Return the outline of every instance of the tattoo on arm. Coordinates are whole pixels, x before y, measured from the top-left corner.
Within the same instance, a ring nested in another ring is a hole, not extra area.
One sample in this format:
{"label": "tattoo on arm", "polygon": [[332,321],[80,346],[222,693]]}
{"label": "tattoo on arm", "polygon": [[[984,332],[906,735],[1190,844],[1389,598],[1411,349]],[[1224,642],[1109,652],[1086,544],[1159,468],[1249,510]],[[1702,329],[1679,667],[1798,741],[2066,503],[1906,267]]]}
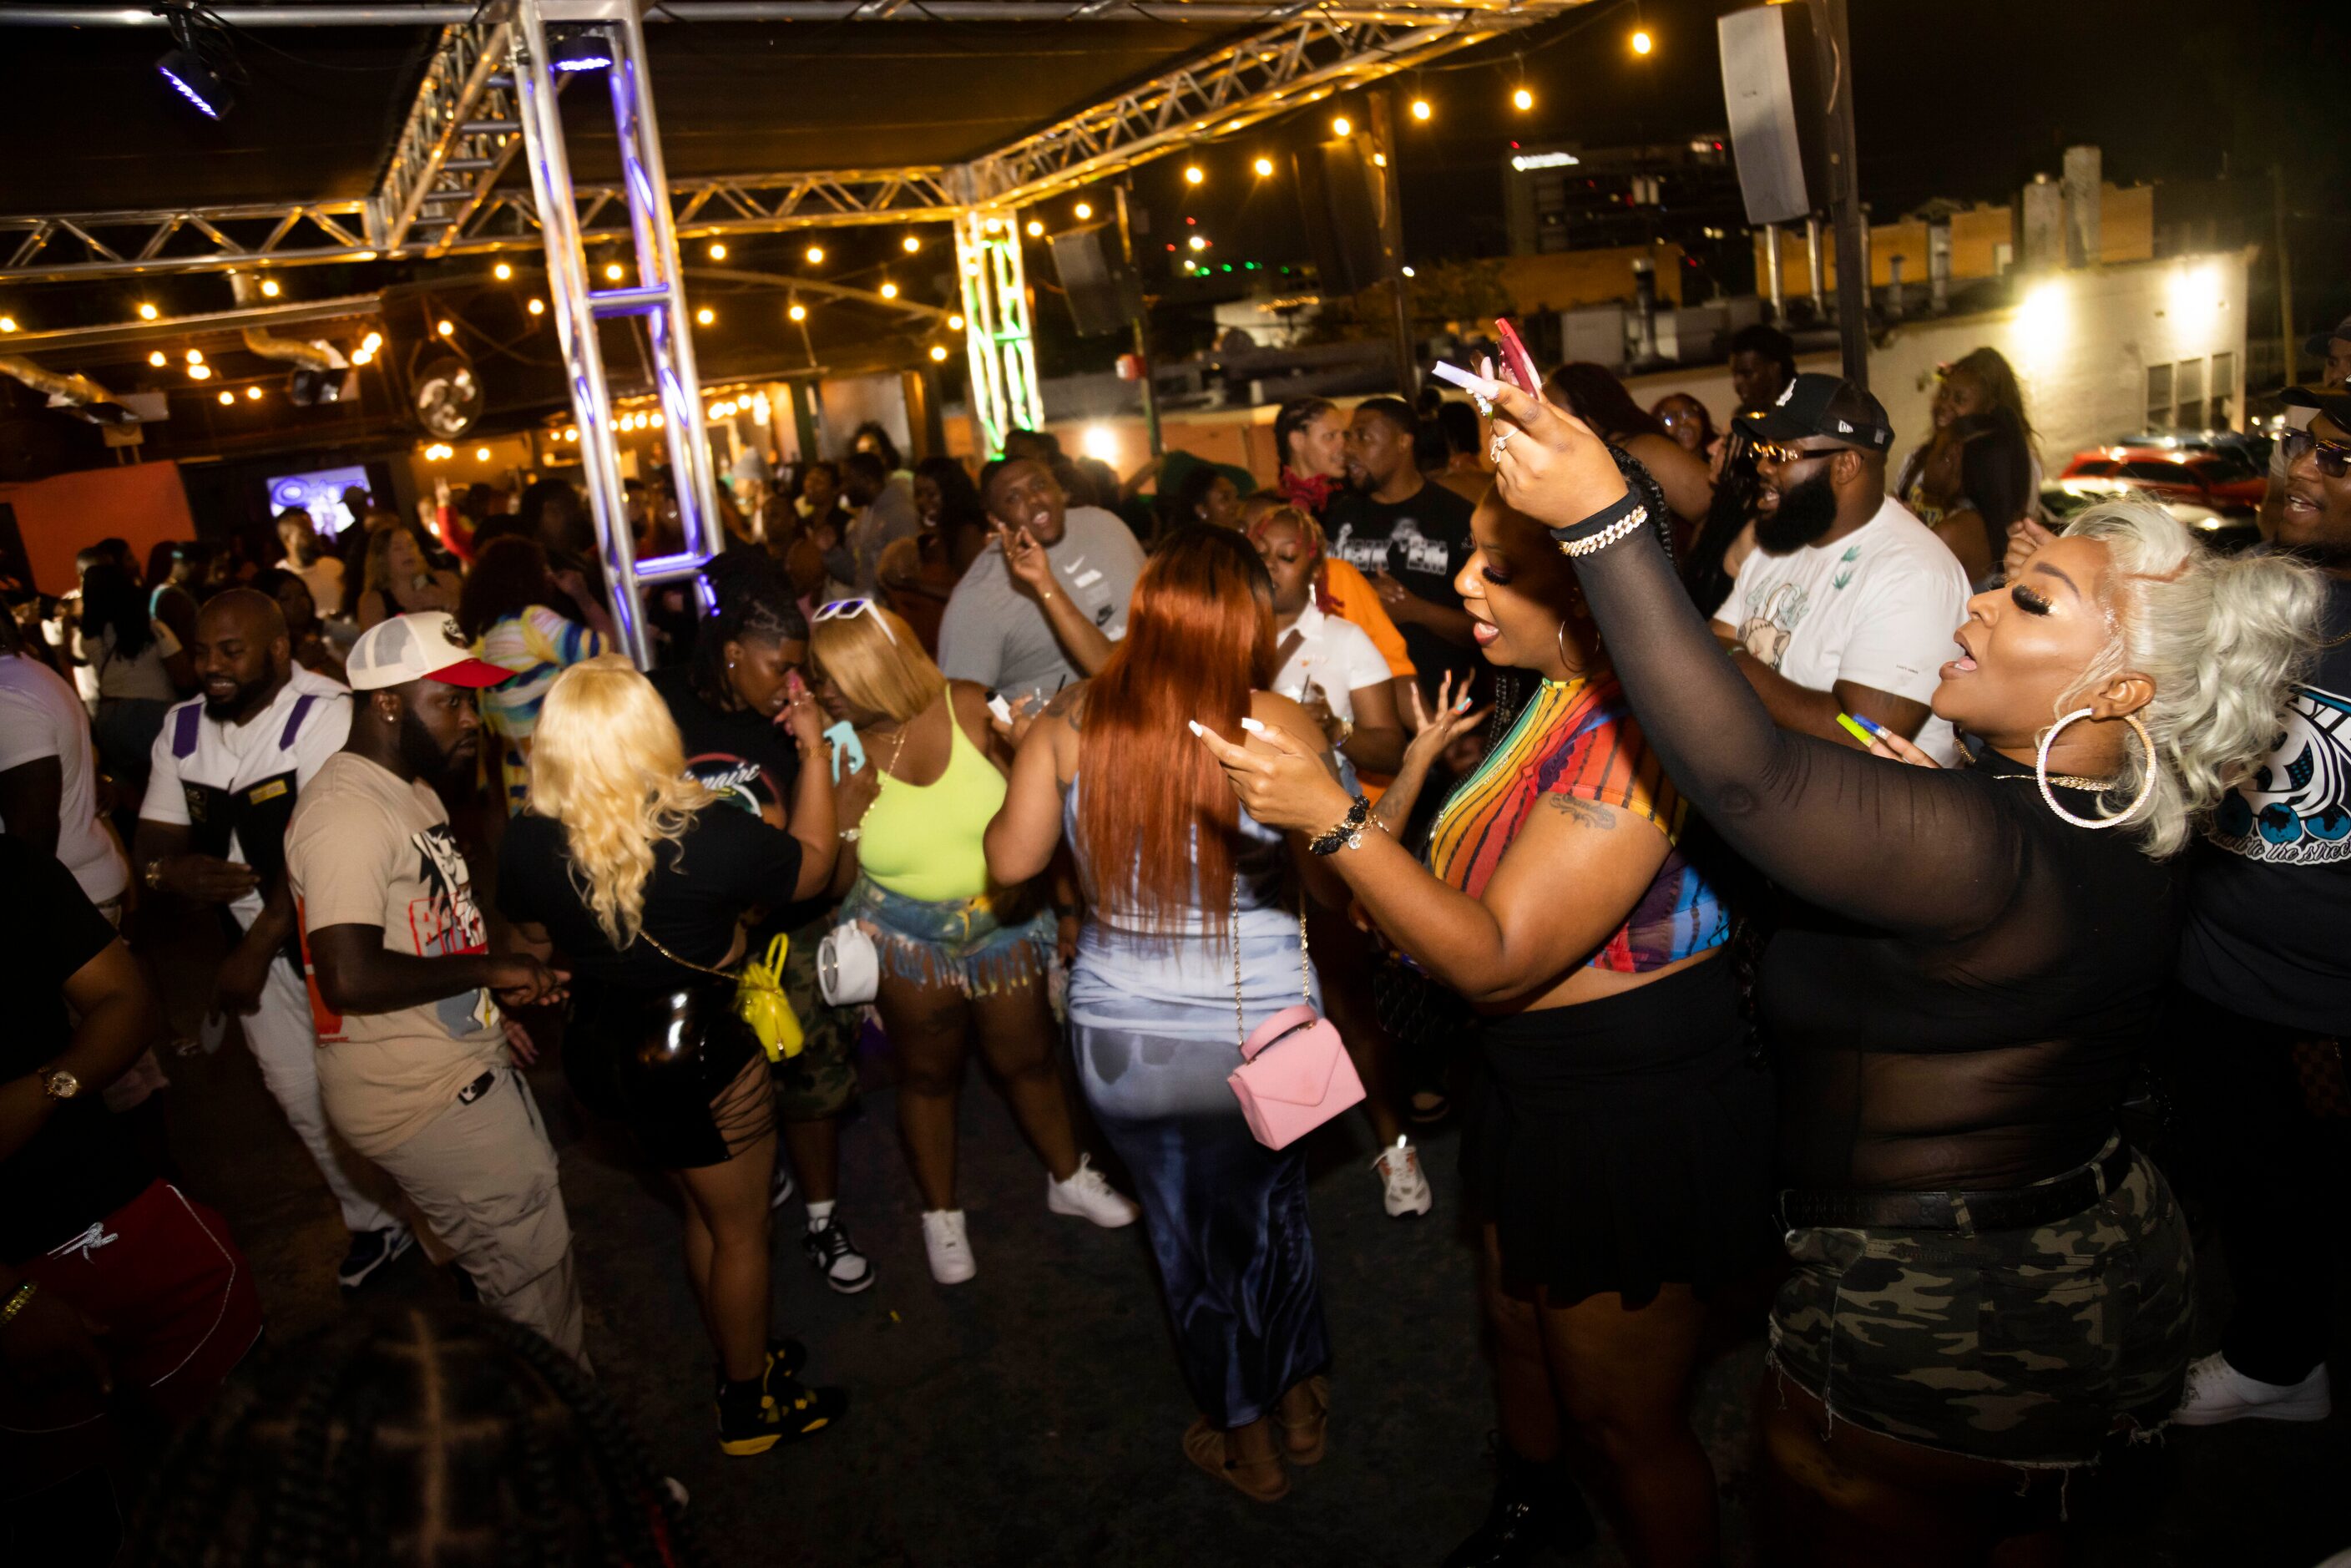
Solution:
{"label": "tattoo on arm", "polygon": [[1593,800],[1562,793],[1553,793],[1543,796],[1546,805],[1569,818],[1578,826],[1597,831],[1610,831],[1619,822],[1618,813],[1612,808]]}
{"label": "tattoo on arm", "polygon": [[1074,732],[1082,728],[1082,686],[1067,686],[1057,693],[1047,702],[1040,717],[1062,719]]}

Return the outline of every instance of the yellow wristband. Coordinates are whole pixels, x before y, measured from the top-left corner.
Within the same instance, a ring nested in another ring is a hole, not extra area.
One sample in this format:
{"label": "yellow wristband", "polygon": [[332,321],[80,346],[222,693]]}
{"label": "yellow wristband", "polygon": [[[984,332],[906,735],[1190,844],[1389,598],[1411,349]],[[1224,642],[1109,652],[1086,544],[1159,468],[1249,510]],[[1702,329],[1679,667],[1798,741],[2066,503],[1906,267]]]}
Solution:
{"label": "yellow wristband", "polygon": [[37,1281],[26,1281],[17,1287],[4,1304],[0,1304],[0,1328],[4,1328],[18,1315],[37,1291],[39,1287]]}

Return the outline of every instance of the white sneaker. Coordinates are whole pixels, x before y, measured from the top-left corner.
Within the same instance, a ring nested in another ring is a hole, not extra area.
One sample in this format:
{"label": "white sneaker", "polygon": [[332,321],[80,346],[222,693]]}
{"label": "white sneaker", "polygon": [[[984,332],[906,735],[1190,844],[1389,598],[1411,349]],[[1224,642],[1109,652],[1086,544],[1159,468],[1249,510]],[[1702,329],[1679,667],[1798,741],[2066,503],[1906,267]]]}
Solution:
{"label": "white sneaker", "polygon": [[969,1281],[976,1274],[976,1263],[968,1243],[964,1210],[925,1211],[921,1217],[929,1266],[935,1281],[942,1284],[953,1284]]}
{"label": "white sneaker", "polygon": [[2246,1417],[2309,1422],[2324,1420],[2331,1414],[2331,1388],[2327,1366],[2323,1363],[2297,1384],[2277,1385],[2253,1379],[2238,1371],[2218,1351],[2190,1364],[2182,1402],[2172,1419],[2179,1425],[2193,1427],[2211,1426]]}
{"label": "white sneaker", "polygon": [[1049,1211],[1058,1215],[1083,1217],[1102,1228],[1118,1228],[1131,1224],[1140,1217],[1139,1206],[1113,1188],[1102,1174],[1091,1167],[1090,1155],[1081,1155],[1077,1170],[1065,1181],[1049,1178],[1048,1197]]}
{"label": "white sneaker", "polygon": [[1373,1168],[1384,1183],[1384,1207],[1388,1218],[1426,1215],[1433,1207],[1433,1194],[1420,1166],[1416,1150],[1405,1137],[1400,1136],[1395,1147],[1386,1149],[1373,1162]]}

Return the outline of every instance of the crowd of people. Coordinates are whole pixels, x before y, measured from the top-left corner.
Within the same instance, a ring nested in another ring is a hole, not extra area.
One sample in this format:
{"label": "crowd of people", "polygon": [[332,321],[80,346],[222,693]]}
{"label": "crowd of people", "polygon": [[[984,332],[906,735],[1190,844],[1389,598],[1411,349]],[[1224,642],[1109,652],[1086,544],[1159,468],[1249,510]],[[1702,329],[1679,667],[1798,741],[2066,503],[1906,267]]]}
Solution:
{"label": "crowd of people", "polygon": [[[726,546],[692,586],[649,595],[653,669],[621,655],[586,499],[559,477],[430,500],[410,519],[352,491],[340,532],[289,512],[266,538],[83,549],[76,591],[0,616],[0,821],[8,981],[29,1001],[0,1064],[0,1449],[57,1561],[102,1561],[134,1500],[138,1561],[228,1561],[222,1543],[314,1540],[344,1497],[404,1540],[451,1529],[528,1533],[538,1560],[697,1561],[684,1514],[596,1387],[559,1165],[526,1067],[559,1060],[564,1092],[674,1186],[723,1452],[747,1458],[841,1427],[852,1402],[771,1320],[773,1228],[795,1199],[812,1280],[851,1295],[876,1281],[841,1191],[841,1124],[878,1051],[935,1282],[972,1281],[987,1250],[958,1198],[958,1096],[976,1053],[1043,1171],[1047,1213],[1145,1233],[1195,1417],[1168,1451],[1265,1503],[1344,1434],[1345,1368],[1325,1323],[1302,1139],[1273,1135],[1228,1081],[1265,1040],[1326,1017],[1339,1043],[1290,1106],[1364,1124],[1387,1216],[1458,1203],[1475,1226],[1498,1429],[1491,1507],[1446,1563],[1499,1568],[1613,1531],[1634,1563],[1718,1561],[1717,1481],[1687,1406],[1710,1322],[1775,1281],[1758,1420],[1770,1561],[1972,1563],[2053,1540],[2066,1478],[2168,1425],[2329,1414],[2326,1222],[2351,967],[2342,955],[2351,695],[2351,321],[2322,385],[2293,392],[2261,548],[2223,556],[2147,499],[2046,520],[2022,385],[1990,348],[1945,367],[1929,430],[1906,450],[1878,402],[1757,327],[1733,342],[1734,410],[1676,392],[1647,410],[1597,364],[1446,400],[1284,404],[1270,477],[1174,452],[1124,478],[1027,430],[977,468],[861,427],[837,460],[741,463],[720,492]],[[261,1351],[262,1308],[230,1226],[179,1184],[162,1138],[173,1055],[214,1050],[233,1025],[341,1215],[350,1292],[420,1248],[471,1307],[364,1311],[319,1341]],[[2193,1253],[2165,1161],[2206,1174],[2237,1291],[2223,1349],[2190,1364]],[[413,1495],[427,1384],[516,1492]],[[200,915],[222,933],[200,1006],[166,1008],[155,961]],[[683,548],[662,474],[627,491],[638,553]],[[2147,1071],[2170,1083],[2184,1131],[2123,1114]],[[1458,1176],[1424,1169],[1416,1129],[1459,1120]]]}

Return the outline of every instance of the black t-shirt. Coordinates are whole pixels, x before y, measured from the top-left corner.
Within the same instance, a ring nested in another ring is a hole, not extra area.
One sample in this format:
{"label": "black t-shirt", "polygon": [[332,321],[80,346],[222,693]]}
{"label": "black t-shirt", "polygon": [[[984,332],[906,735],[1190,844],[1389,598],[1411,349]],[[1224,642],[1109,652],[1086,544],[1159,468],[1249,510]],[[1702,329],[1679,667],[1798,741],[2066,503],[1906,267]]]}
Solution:
{"label": "black t-shirt", "polygon": [[[688,772],[730,804],[757,818],[770,805],[788,822],[802,762],[789,730],[747,709],[726,710],[710,704],[695,690],[685,667],[658,670],[650,677],[681,733]],[[772,914],[759,929],[764,936],[795,930],[820,915],[831,901],[820,895],[815,899],[771,906]]]}
{"label": "black t-shirt", "polygon": [[[1361,492],[1346,491],[1333,497],[1323,524],[1332,554],[1366,573],[1387,570],[1422,600],[1458,610],[1462,604],[1452,580],[1470,553],[1471,503],[1444,486],[1425,481],[1419,490],[1403,503],[1382,503]],[[1434,694],[1447,670],[1460,677],[1475,675],[1483,666],[1475,651],[1417,625],[1399,625],[1425,692]]]}
{"label": "black t-shirt", "polygon": [[[659,845],[643,891],[643,928],[680,959],[716,967],[732,946],[737,918],[757,906],[779,904],[789,898],[799,876],[802,852],[796,839],[722,801],[702,809],[682,838]],[[575,876],[562,824],[528,810],[509,823],[500,854],[498,907],[511,920],[542,925],[584,983],[669,991],[693,979],[691,973],[642,940],[617,951],[607,938],[586,898],[584,878]]]}
{"label": "black t-shirt", "polygon": [[2189,906],[2181,949],[2181,977],[2189,989],[2241,1015],[2326,1036],[2351,1036],[2351,582],[2334,580],[2325,620],[2326,643],[2308,683],[2294,689],[2283,737],[2264,763],[2220,802],[2206,838],[2190,851]]}
{"label": "black t-shirt", "polygon": [[[57,860],[14,838],[0,837],[0,885],[9,892],[0,902],[0,992],[9,998],[8,1026],[0,1031],[0,1082],[46,1068],[68,1049],[73,1030],[63,992],[67,981],[115,940],[115,932]],[[57,1105],[39,1131],[21,1149],[0,1163],[0,1260],[15,1264],[49,1250],[122,1206],[144,1188],[153,1176],[100,1097],[97,1085],[86,1085],[82,1095]]]}

